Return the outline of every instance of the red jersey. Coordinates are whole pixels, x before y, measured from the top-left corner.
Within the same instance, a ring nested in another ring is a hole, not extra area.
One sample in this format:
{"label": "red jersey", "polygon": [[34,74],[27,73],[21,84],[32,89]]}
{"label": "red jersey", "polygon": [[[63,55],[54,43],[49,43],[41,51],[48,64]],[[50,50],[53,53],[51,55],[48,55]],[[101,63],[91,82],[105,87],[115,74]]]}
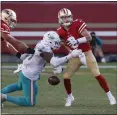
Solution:
{"label": "red jersey", "polygon": [[[77,19],[73,21],[71,25],[70,25],[68,30],[65,30],[64,27],[61,26],[61,27],[57,29],[57,32],[62,40],[66,42],[69,37],[72,36],[76,39],[80,39],[79,38],[83,37],[81,34],[84,29],[88,27],[87,26],[84,21],[80,19]],[[78,49],[82,49],[83,52],[85,52],[91,49],[90,45],[88,42],[86,43],[79,44]]]}
{"label": "red jersey", "polygon": [[[10,29],[7,25],[2,19],[1,21],[1,32],[3,32],[7,34],[10,34]],[[5,38],[1,38],[2,42],[4,39]]]}

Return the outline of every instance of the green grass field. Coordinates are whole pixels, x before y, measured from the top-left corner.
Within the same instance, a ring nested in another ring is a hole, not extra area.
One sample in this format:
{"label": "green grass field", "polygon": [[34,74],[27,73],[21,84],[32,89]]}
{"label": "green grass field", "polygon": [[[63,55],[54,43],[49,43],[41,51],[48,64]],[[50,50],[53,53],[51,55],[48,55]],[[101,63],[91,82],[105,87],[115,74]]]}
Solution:
{"label": "green grass field", "polygon": [[[60,75],[59,76],[61,80],[60,84],[56,86],[51,86],[47,81],[48,77],[52,74],[50,72],[51,70],[52,69],[47,69],[46,72],[41,74],[41,78],[39,82],[38,80],[39,89],[39,93],[37,97],[37,103],[35,107],[21,107],[8,102],[5,102],[4,104],[4,108],[2,109],[2,113],[17,114],[112,114],[117,114],[116,105],[112,106],[110,105],[108,100],[107,97],[104,92],[100,87],[94,77],[93,77],[88,69],[81,69],[77,72],[75,74],[72,78],[72,84],[73,94],[75,98],[75,102],[74,102],[72,107],[67,107],[69,108],[64,107],[65,102],[66,94],[64,87],[62,78],[62,74]],[[110,87],[111,91],[117,100],[117,69],[100,69],[101,72],[105,77]],[[2,75],[2,87],[4,87],[11,83],[17,82],[18,78],[18,74],[13,74],[13,70],[2,70],[1,77]],[[23,95],[22,92],[15,92],[8,95],[17,96]],[[110,65],[114,65],[112,64],[106,64],[107,66]]]}

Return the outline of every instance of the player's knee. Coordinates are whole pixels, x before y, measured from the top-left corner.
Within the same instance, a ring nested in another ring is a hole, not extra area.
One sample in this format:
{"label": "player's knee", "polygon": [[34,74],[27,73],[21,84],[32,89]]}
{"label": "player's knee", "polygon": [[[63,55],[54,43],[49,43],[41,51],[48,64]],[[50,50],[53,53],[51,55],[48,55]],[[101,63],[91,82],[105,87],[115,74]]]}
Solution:
{"label": "player's knee", "polygon": [[22,84],[20,83],[17,84],[19,90],[23,89],[22,88]]}
{"label": "player's knee", "polygon": [[71,78],[71,74],[65,73],[63,76],[64,79],[70,79]]}
{"label": "player's knee", "polygon": [[99,76],[100,74],[99,70],[97,69],[98,70],[93,69],[92,72],[93,76],[96,77],[94,76]]}
{"label": "player's knee", "polygon": [[18,90],[22,90],[22,86],[21,85],[19,86],[18,84]]}

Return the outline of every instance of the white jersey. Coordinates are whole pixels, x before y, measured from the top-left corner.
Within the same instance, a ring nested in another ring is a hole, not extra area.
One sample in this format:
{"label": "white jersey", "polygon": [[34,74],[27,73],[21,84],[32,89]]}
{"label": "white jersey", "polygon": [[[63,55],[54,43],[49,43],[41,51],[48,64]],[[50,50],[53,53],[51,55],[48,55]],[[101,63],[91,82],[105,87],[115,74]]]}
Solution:
{"label": "white jersey", "polygon": [[[33,80],[37,80],[39,77],[39,75],[45,66],[46,62],[42,57],[39,56],[41,55],[31,54],[26,54],[27,56],[26,57],[23,61],[23,63],[21,69],[24,75],[25,76],[30,79]],[[39,51],[43,52],[43,51],[52,53],[52,51],[50,47],[45,43],[43,41],[43,40],[37,44],[35,48],[36,49],[40,50]]]}

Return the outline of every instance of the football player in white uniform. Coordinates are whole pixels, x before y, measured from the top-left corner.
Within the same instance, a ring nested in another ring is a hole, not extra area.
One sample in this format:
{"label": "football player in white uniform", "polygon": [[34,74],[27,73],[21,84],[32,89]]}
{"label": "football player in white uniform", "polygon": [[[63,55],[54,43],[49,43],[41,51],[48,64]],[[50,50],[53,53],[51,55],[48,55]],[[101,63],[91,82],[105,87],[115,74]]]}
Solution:
{"label": "football player in white uniform", "polygon": [[[39,79],[41,71],[42,71],[45,66],[46,62],[49,62],[52,66],[57,67],[62,64],[66,62],[73,57],[78,57],[80,52],[82,51],[77,50],[73,50],[71,53],[64,57],[58,58],[54,57],[53,55],[53,51],[54,49],[58,49],[60,47],[60,43],[61,41],[57,33],[53,31],[48,31],[50,32],[45,33],[43,38],[44,39],[37,43],[37,44],[35,48],[35,53],[33,54],[25,54],[21,55],[20,59],[24,60],[23,61],[22,65],[21,65],[19,70],[18,71],[20,70],[19,75],[19,79],[17,83],[15,83],[11,84],[6,87],[2,89],[1,100],[2,102],[7,101],[13,103],[17,105],[24,106],[34,106],[36,103],[36,98],[38,91],[38,86],[36,85],[36,81]],[[16,91],[20,91],[18,90],[23,90],[24,94],[24,96],[21,96],[15,97],[7,95],[7,93],[10,93]]]}

